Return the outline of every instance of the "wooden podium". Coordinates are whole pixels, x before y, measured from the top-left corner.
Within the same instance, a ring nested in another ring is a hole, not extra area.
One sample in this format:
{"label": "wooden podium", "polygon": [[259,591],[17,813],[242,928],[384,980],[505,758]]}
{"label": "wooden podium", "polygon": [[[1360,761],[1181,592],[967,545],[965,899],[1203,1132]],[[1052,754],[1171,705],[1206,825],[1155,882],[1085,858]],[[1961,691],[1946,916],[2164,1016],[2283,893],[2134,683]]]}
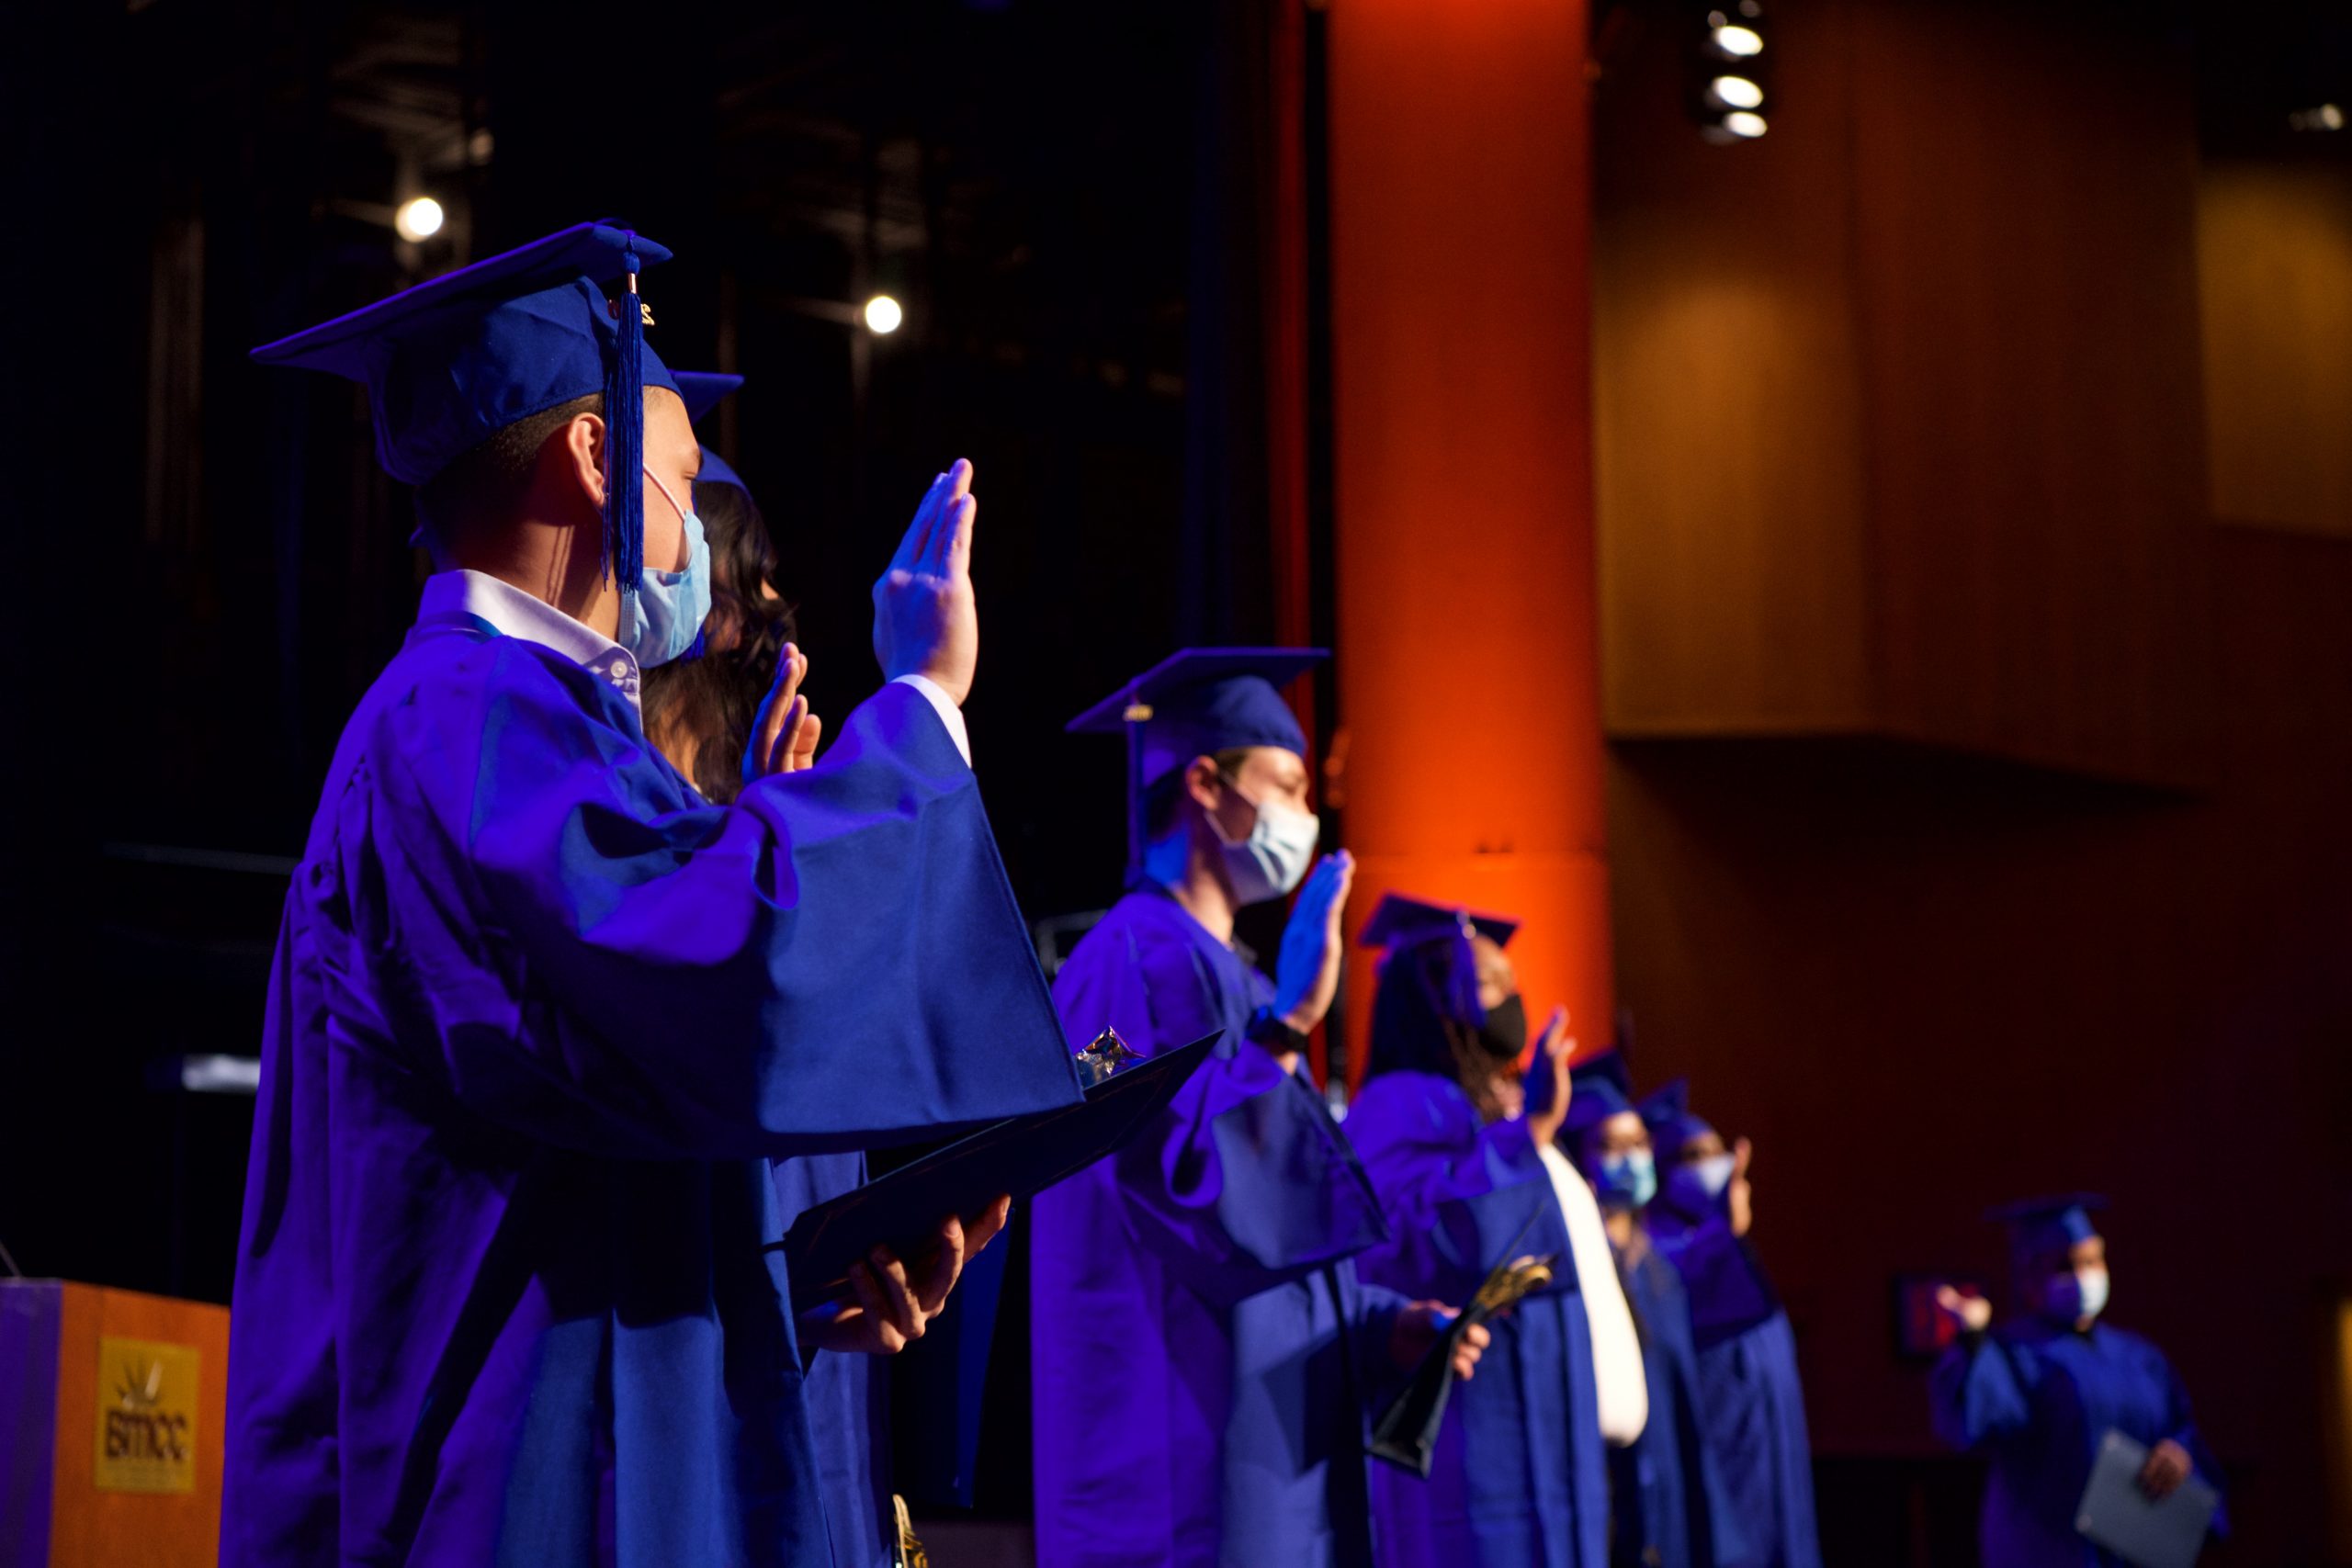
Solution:
{"label": "wooden podium", "polygon": [[0,1280],[0,1568],[110,1568],[113,1564],[190,1568],[218,1562],[229,1314],[220,1306],[53,1280]]}

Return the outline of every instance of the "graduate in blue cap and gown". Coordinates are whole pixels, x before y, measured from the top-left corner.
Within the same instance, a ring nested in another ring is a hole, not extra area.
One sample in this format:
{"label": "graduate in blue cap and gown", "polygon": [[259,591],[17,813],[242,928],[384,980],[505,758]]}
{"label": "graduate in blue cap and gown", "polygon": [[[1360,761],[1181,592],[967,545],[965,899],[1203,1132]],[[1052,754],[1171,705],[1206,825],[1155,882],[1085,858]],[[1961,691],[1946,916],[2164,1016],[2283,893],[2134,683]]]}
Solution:
{"label": "graduate in blue cap and gown", "polygon": [[[2110,1290],[2106,1246],[2091,1217],[2104,1201],[2092,1194],[2074,1194],[2017,1202],[1989,1215],[2009,1228],[2013,1276],[2022,1313],[1996,1326],[1986,1300],[1944,1286],[1938,1300],[1962,1332],[1931,1374],[1934,1425],[1946,1442],[1990,1461],[1979,1528],[1983,1560],[2004,1568],[2124,1568],[2124,1560],[2097,1546],[2075,1529],[2076,1509],[2105,1436],[2117,1430],[2149,1449],[2140,1484],[2151,1497],[2167,1496],[2192,1475],[2219,1492],[2222,1473],[2195,1427],[2186,1389],[2164,1355],[2150,1341],[2101,1321]],[[2226,1533],[2226,1514],[2216,1511],[2214,1533]]]}
{"label": "graduate in blue cap and gown", "polygon": [[[707,444],[693,487],[693,511],[703,526],[710,554],[710,605],[700,639],[684,656],[644,671],[641,692],[644,731],[707,802],[729,804],[744,784],[742,761],[761,703],[772,685],[778,657],[797,656],[793,609],[776,587],[778,555],[765,517],[743,479]],[[690,420],[698,424],[744,381],[741,375],[673,370]],[[796,732],[795,760],[813,759],[822,729],[821,716],[812,711]]]}
{"label": "graduate in blue cap and gown", "polygon": [[1649,1133],[1660,1187],[1642,1216],[1650,1242],[1677,1269],[1688,1296],[1697,1358],[1702,1423],[1732,1512],[1758,1568],[1820,1568],[1809,1442],[1792,1325],[1747,1240],[1752,1223],[1751,1145],[1744,1137],[1729,1147],[1714,1127],[1689,1111],[1687,1081],[1677,1080],[1645,1098],[1638,1108]]}
{"label": "graduate in blue cap and gown", "polygon": [[1372,1472],[1376,1543],[1383,1568],[1605,1568],[1609,1536],[1609,1480],[1595,1380],[1593,1328],[1569,1232],[1572,1215],[1590,1232],[1600,1261],[1598,1312],[1613,1312],[1621,1360],[1641,1399],[1639,1350],[1591,1192],[1552,1146],[1568,1112],[1570,1083],[1566,1059],[1576,1047],[1565,1009],[1554,1008],[1538,1043],[1547,1087],[1539,1102],[1528,1100],[1520,1071],[1529,1030],[1518,983],[1505,950],[1518,922],[1391,893],[1366,923],[1360,942],[1383,949],[1365,1078],[1351,1106],[1346,1129],[1383,1202],[1392,1239],[1359,1258],[1362,1277],[1413,1296],[1461,1300],[1474,1294],[1491,1268],[1522,1255],[1555,1258],[1552,1287],[1522,1298],[1493,1328],[1477,1379],[1448,1400],[1428,1481],[1390,1466]]}
{"label": "graduate in blue cap and gown", "polygon": [[673,379],[646,343],[639,273],[667,254],[640,236],[590,223],[465,269],[259,351],[257,360],[344,374],[368,388],[380,461],[416,486],[436,563],[414,630],[355,711],[337,749],[284,912],[271,987],[233,1307],[221,1550],[224,1563],[812,1564],[835,1562],[818,1485],[804,1372],[811,1356],[897,1349],[920,1331],[1003,1210],[944,1218],[930,1253],[859,1266],[853,1302],[796,1321],[780,1257],[775,1157],[876,1146],[1081,1099],[978,795],[957,712],[978,650],[968,572],[974,510],[966,464],[936,481],[877,588],[876,649],[890,682],[849,715],[822,764],[785,769],[807,711],[797,660],[779,672],[734,805],[708,806],[643,737],[639,671],[683,653],[701,631],[709,563],[689,492],[699,453]]}
{"label": "graduate in blue cap and gown", "polygon": [[[790,607],[775,585],[778,557],[764,516],[740,474],[706,444],[693,485],[694,512],[704,525],[711,558],[711,605],[700,640],[685,655],[644,671],[642,690],[645,732],[706,801],[731,804],[744,785],[742,761],[779,660],[799,660]],[[808,1359],[804,1393],[818,1466],[826,1526],[836,1562],[888,1568],[899,1543],[899,1522],[894,1506],[887,1384],[867,1355],[824,1354]],[[865,1183],[867,1160],[860,1149],[776,1158],[772,1167],[782,1223]],[[698,424],[745,380],[734,373],[672,371],[689,420]],[[821,716],[811,710],[795,730],[792,747],[777,759],[778,772],[811,767],[821,732]],[[973,1278],[969,1269],[957,1284],[958,1298],[968,1296]]]}
{"label": "graduate in blue cap and gown", "polygon": [[1751,1562],[1705,1437],[1690,1304],[1679,1273],[1653,1244],[1643,1217],[1658,1187],[1648,1130],[1634,1104],[1623,1055],[1612,1050],[1578,1064],[1573,1071],[1574,1093],[1563,1135],[1599,1199],[1640,1335],[1648,1393],[1648,1420],[1638,1440],[1611,1453],[1612,1562],[1665,1568],[1730,1568]]}
{"label": "graduate in blue cap and gown", "polygon": [[[1353,867],[1344,852],[1314,863],[1319,827],[1309,805],[1306,739],[1276,688],[1323,656],[1297,649],[1194,649],[1177,654],[1071,724],[1072,730],[1125,732],[1129,742],[1131,889],[1074,950],[1055,978],[1054,997],[1070,1041],[1082,1044],[1110,1027],[1144,1055],[1216,1034],[1220,1043],[1166,1112],[1116,1155],[1042,1195],[1033,1206],[1033,1363],[1037,1548],[1040,1568],[1109,1568],[1113,1564],[1356,1565],[1372,1562],[1363,1446],[1369,1404],[1434,1339],[1442,1312],[1358,1282],[1351,1259],[1385,1235],[1374,1194],[1317,1090],[1298,1069],[1306,1037],[1331,1005],[1342,952],[1338,925]],[[1272,980],[1233,939],[1235,911],[1301,886]]]}

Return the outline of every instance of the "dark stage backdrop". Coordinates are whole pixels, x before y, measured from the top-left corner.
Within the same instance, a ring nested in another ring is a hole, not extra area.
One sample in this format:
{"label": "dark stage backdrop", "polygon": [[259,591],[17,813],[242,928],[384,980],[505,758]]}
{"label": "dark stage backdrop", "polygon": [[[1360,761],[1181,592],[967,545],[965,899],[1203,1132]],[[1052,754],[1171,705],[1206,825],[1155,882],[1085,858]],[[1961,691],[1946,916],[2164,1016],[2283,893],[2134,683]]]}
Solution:
{"label": "dark stage backdrop", "polygon": [[[153,1092],[157,1057],[254,1049],[279,899],[344,715],[406,628],[420,575],[408,495],[374,468],[364,395],[341,381],[251,367],[243,351],[447,267],[591,216],[624,220],[680,254],[644,278],[660,352],[677,367],[741,369],[750,385],[704,432],[750,480],[774,527],[820,710],[837,717],[875,685],[867,592],[931,476],[959,454],[978,463],[984,660],[970,712],[978,761],[1019,895],[1033,915],[1100,908],[1116,896],[1122,838],[1116,745],[1064,737],[1061,721],[1183,640],[1273,635],[1264,570],[1263,514],[1225,497],[1186,517],[1187,412],[1193,235],[1220,229],[1221,186],[1193,178],[1226,122],[1208,89],[1234,20],[1187,4],[666,5],[612,24],[556,5],[307,5],[161,0],[53,17],[34,50],[10,49],[4,99],[19,242],[4,245],[15,705],[9,795],[8,1002],[0,1106],[0,1234],[26,1270],[225,1300],[231,1278],[250,1103]],[[419,191],[445,203],[449,228],[419,245],[394,240],[392,203]],[[905,327],[876,338],[849,310],[876,291],[903,302]]]}

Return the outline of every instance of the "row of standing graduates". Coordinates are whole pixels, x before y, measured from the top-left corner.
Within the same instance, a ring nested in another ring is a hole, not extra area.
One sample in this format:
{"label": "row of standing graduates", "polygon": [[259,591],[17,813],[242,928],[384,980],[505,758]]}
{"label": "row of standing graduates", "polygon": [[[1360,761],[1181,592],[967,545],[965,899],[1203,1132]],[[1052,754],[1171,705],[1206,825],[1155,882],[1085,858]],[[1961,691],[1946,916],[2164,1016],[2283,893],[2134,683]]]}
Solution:
{"label": "row of standing graduates", "polygon": [[[971,677],[968,467],[935,482],[876,593],[876,648],[888,684],[846,716],[827,760],[797,744],[744,764],[739,797],[723,809],[645,742],[639,673],[682,659],[702,637],[711,563],[691,487],[699,457],[637,279],[667,253],[639,235],[592,223],[491,259],[254,352],[257,360],[342,375],[367,387],[383,467],[418,489],[437,556],[416,626],[345,728],[289,894],[273,972],[232,1322],[223,1560],[879,1562],[893,1548],[872,1468],[872,1384],[823,1386],[820,1370],[893,1343],[880,1257],[842,1318],[797,1318],[772,1243],[801,1207],[863,1179],[857,1151],[1075,1100],[1076,1072],[1045,1032],[1091,1037],[1094,1010],[1148,1049],[1214,1032],[1220,1049],[1152,1134],[1037,1205],[1037,1345],[1112,1352],[1057,1388],[1053,1353],[1038,1358],[1040,1552],[1046,1562],[1359,1562],[1413,1550],[1363,1465],[1363,1415],[1438,1337],[1443,1306],[1368,1279],[1403,1230],[1297,1060],[1336,987],[1350,863],[1325,860],[1299,902],[1271,979],[1231,940],[1232,909],[1296,889],[1316,851],[1301,738],[1268,674],[1214,654],[1174,660],[1138,734],[1137,807],[1151,830],[1132,891],[1075,953],[1048,1010],[977,794],[959,706]],[[1549,1557],[1714,1562],[1700,1535],[1675,1549],[1647,1497],[1680,1467],[1679,1427],[1645,1419],[1596,1536],[1600,1378],[1587,1418],[1570,1345],[1515,1427],[1524,1446],[1566,1427],[1569,1483],[1529,1487]],[[1413,1495],[1434,1528],[1468,1524],[1491,1494],[1452,1511]],[[958,1046],[977,1028],[1003,1044],[985,1066]],[[1646,1350],[1668,1340],[1632,1288]],[[1546,1176],[1525,1203],[1582,1190]]]}
{"label": "row of standing graduates", "polygon": [[[1273,692],[1294,662],[1194,649],[1139,679],[1112,701],[1151,709],[1140,744],[1144,852],[1125,896],[1056,976],[1056,1000],[1072,1039],[1112,1026],[1147,1054],[1216,1031],[1220,1051],[1151,1135],[1036,1202],[1033,1300],[1037,1530],[1040,1568],[1138,1563],[1723,1564],[1816,1562],[1802,1407],[1787,1323],[1728,1217],[1724,1182],[1650,1245],[1632,1215],[1644,1195],[1611,1182],[1602,1128],[1647,1139],[1649,1124],[1616,1092],[1608,1062],[1582,1069],[1571,1098],[1557,1075],[1574,1043],[1555,1014],[1523,1086],[1524,1009],[1505,954],[1511,923],[1420,899],[1386,898],[1363,933],[1383,954],[1367,1077],[1340,1126],[1295,1066],[1299,1034],[1328,1003],[1345,857],[1318,865],[1294,908],[1272,977],[1231,939],[1233,908],[1289,891],[1314,844],[1281,797],[1305,748]],[[1465,1301],[1512,1246],[1557,1260],[1553,1283],[1494,1324],[1491,1347],[1448,1405],[1428,1480],[1363,1461],[1363,1425],[1396,1377],[1379,1324],[1399,1300]],[[1700,1181],[1704,1151],[1688,1113],[1664,1100],[1651,1107]]]}
{"label": "row of standing graduates", "polygon": [[[1367,1079],[1342,1128],[1298,1067],[1296,1037],[1330,1005],[1350,868],[1344,856],[1319,865],[1291,916],[1285,987],[1232,937],[1231,914],[1248,901],[1289,893],[1312,856],[1302,736],[1276,688],[1317,656],[1297,650],[1191,649],[1129,683],[1102,710],[1147,703],[1136,808],[1148,831],[1128,890],[1056,976],[1055,1000],[1070,1042],[1113,1029],[1144,1055],[1216,1033],[1216,1056],[1145,1138],[1036,1201],[1032,1284],[1037,1538],[1041,1566],[1154,1562],[1816,1564],[1802,1400],[1788,1324],[1746,1244],[1746,1158],[1687,1112],[1679,1084],[1632,1108],[1614,1053],[1577,1067],[1572,1098],[1550,1074],[1572,1042],[1555,1016],[1529,1085],[1518,1081],[1528,1030],[1506,947],[1515,923],[1392,895],[1362,931],[1382,963]],[[648,730],[709,793],[724,799],[772,649],[787,636],[761,515],[732,471],[708,454],[696,503],[721,547],[715,649],[727,661],[667,665],[648,679]],[[1464,1302],[1511,1239],[1559,1260],[1554,1283],[1497,1323],[1484,1359],[1450,1404],[1429,1480],[1363,1461],[1363,1426],[1421,1342],[1398,1324],[1418,1301]],[[857,1519],[869,1553],[893,1542],[879,1385],[863,1358],[824,1358],[810,1382],[828,1425],[830,1511]],[[787,1207],[807,1207],[863,1179],[856,1156],[777,1162]],[[1627,1143],[1657,1136],[1670,1179],[1658,1203],[1623,1178]],[[689,408],[699,416],[735,381],[686,376]],[[727,561],[758,588],[733,592]]]}

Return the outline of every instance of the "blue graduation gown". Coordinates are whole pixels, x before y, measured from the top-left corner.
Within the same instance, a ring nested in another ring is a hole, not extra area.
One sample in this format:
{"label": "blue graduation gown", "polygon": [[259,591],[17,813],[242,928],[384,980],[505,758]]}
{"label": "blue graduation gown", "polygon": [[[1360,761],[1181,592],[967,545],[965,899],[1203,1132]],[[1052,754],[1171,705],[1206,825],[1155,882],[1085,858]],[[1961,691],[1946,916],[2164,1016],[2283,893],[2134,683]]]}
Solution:
{"label": "blue graduation gown", "polygon": [[1384,1205],[1392,1240],[1358,1259],[1363,1277],[1413,1297],[1464,1303],[1535,1215],[1517,1251],[1557,1258],[1555,1286],[1527,1298],[1491,1327],[1493,1337],[1474,1379],[1453,1390],[1441,1428],[1429,1481],[1385,1465],[1374,1466],[1372,1487],[1376,1540],[1382,1568],[1601,1568],[1607,1562],[1609,1507],[1607,1461],[1599,1426],[1589,1328],[1563,1217],[1547,1171],[1521,1119],[1487,1123],[1456,1082],[1434,1075],[1398,1070],[1368,1079],[1351,1107],[1346,1130]]}
{"label": "blue graduation gown", "polygon": [[831,1562],[800,1360],[775,1241],[784,1227],[770,1157],[888,1144],[955,1124],[1074,1102],[1080,1092],[968,769],[922,694],[894,684],[853,712],[822,765],[752,784],[731,807],[707,807],[644,740],[634,707],[608,683],[551,650],[462,615],[421,622],[345,728],[285,908],[271,985],[232,1324],[222,1562],[803,1564]]}
{"label": "blue graduation gown", "polygon": [[[806,1359],[804,1394],[817,1467],[817,1484],[833,1562],[842,1568],[888,1568],[895,1541],[887,1376],[876,1358],[865,1354],[820,1352]],[[787,1229],[801,1212],[863,1185],[866,1166],[862,1153],[834,1153],[777,1160],[772,1170],[783,1224]]]}
{"label": "blue graduation gown", "polygon": [[1751,1562],[1705,1438],[1701,1416],[1698,1364],[1688,1299],[1677,1270],[1645,1237],[1620,1258],[1629,1304],[1641,1334],[1648,1401],[1648,1421],[1635,1443],[1611,1454],[1615,1561],[1659,1568],[1744,1568]]}
{"label": "blue graduation gown", "polygon": [[1363,1445],[1370,1379],[1384,1376],[1398,1297],[1358,1283],[1350,1258],[1384,1236],[1376,1200],[1318,1093],[1238,1034],[1272,984],[1158,888],[1128,894],[1076,948],[1055,979],[1055,998],[1070,1042],[1082,1044],[1109,1025],[1145,1055],[1221,1031],[1225,1038],[1165,1112],[1117,1154],[1041,1195],[1033,1205],[1033,1368],[1039,1568],[1106,1568],[1107,1564],[1356,1565],[1371,1562]]}
{"label": "blue graduation gown", "polygon": [[[2094,1546],[2075,1531],[2073,1521],[2096,1454],[2108,1430],[2116,1429],[2149,1447],[2167,1438],[2188,1450],[2200,1480],[2219,1488],[2220,1472],[2195,1428],[2186,1390],[2160,1351],[2144,1338],[2098,1322],[2086,1334],[2034,1319],[2004,1325],[1953,1347],[1932,1371],[1931,1393],[1936,1430],[1949,1444],[1988,1459],[1990,1467],[1979,1529],[1984,1561],[2013,1568],[2121,1568],[2122,1560]],[[2226,1527],[2217,1512],[2217,1534]]]}
{"label": "blue graduation gown", "polygon": [[1808,1436],[1792,1331],[1776,1295],[1744,1240],[1735,1235],[1720,1201],[1671,1183],[1644,1213],[1651,1242],[1675,1267],[1686,1289],[1696,1350],[1700,1420],[1731,1512],[1759,1568],[1820,1568]]}

